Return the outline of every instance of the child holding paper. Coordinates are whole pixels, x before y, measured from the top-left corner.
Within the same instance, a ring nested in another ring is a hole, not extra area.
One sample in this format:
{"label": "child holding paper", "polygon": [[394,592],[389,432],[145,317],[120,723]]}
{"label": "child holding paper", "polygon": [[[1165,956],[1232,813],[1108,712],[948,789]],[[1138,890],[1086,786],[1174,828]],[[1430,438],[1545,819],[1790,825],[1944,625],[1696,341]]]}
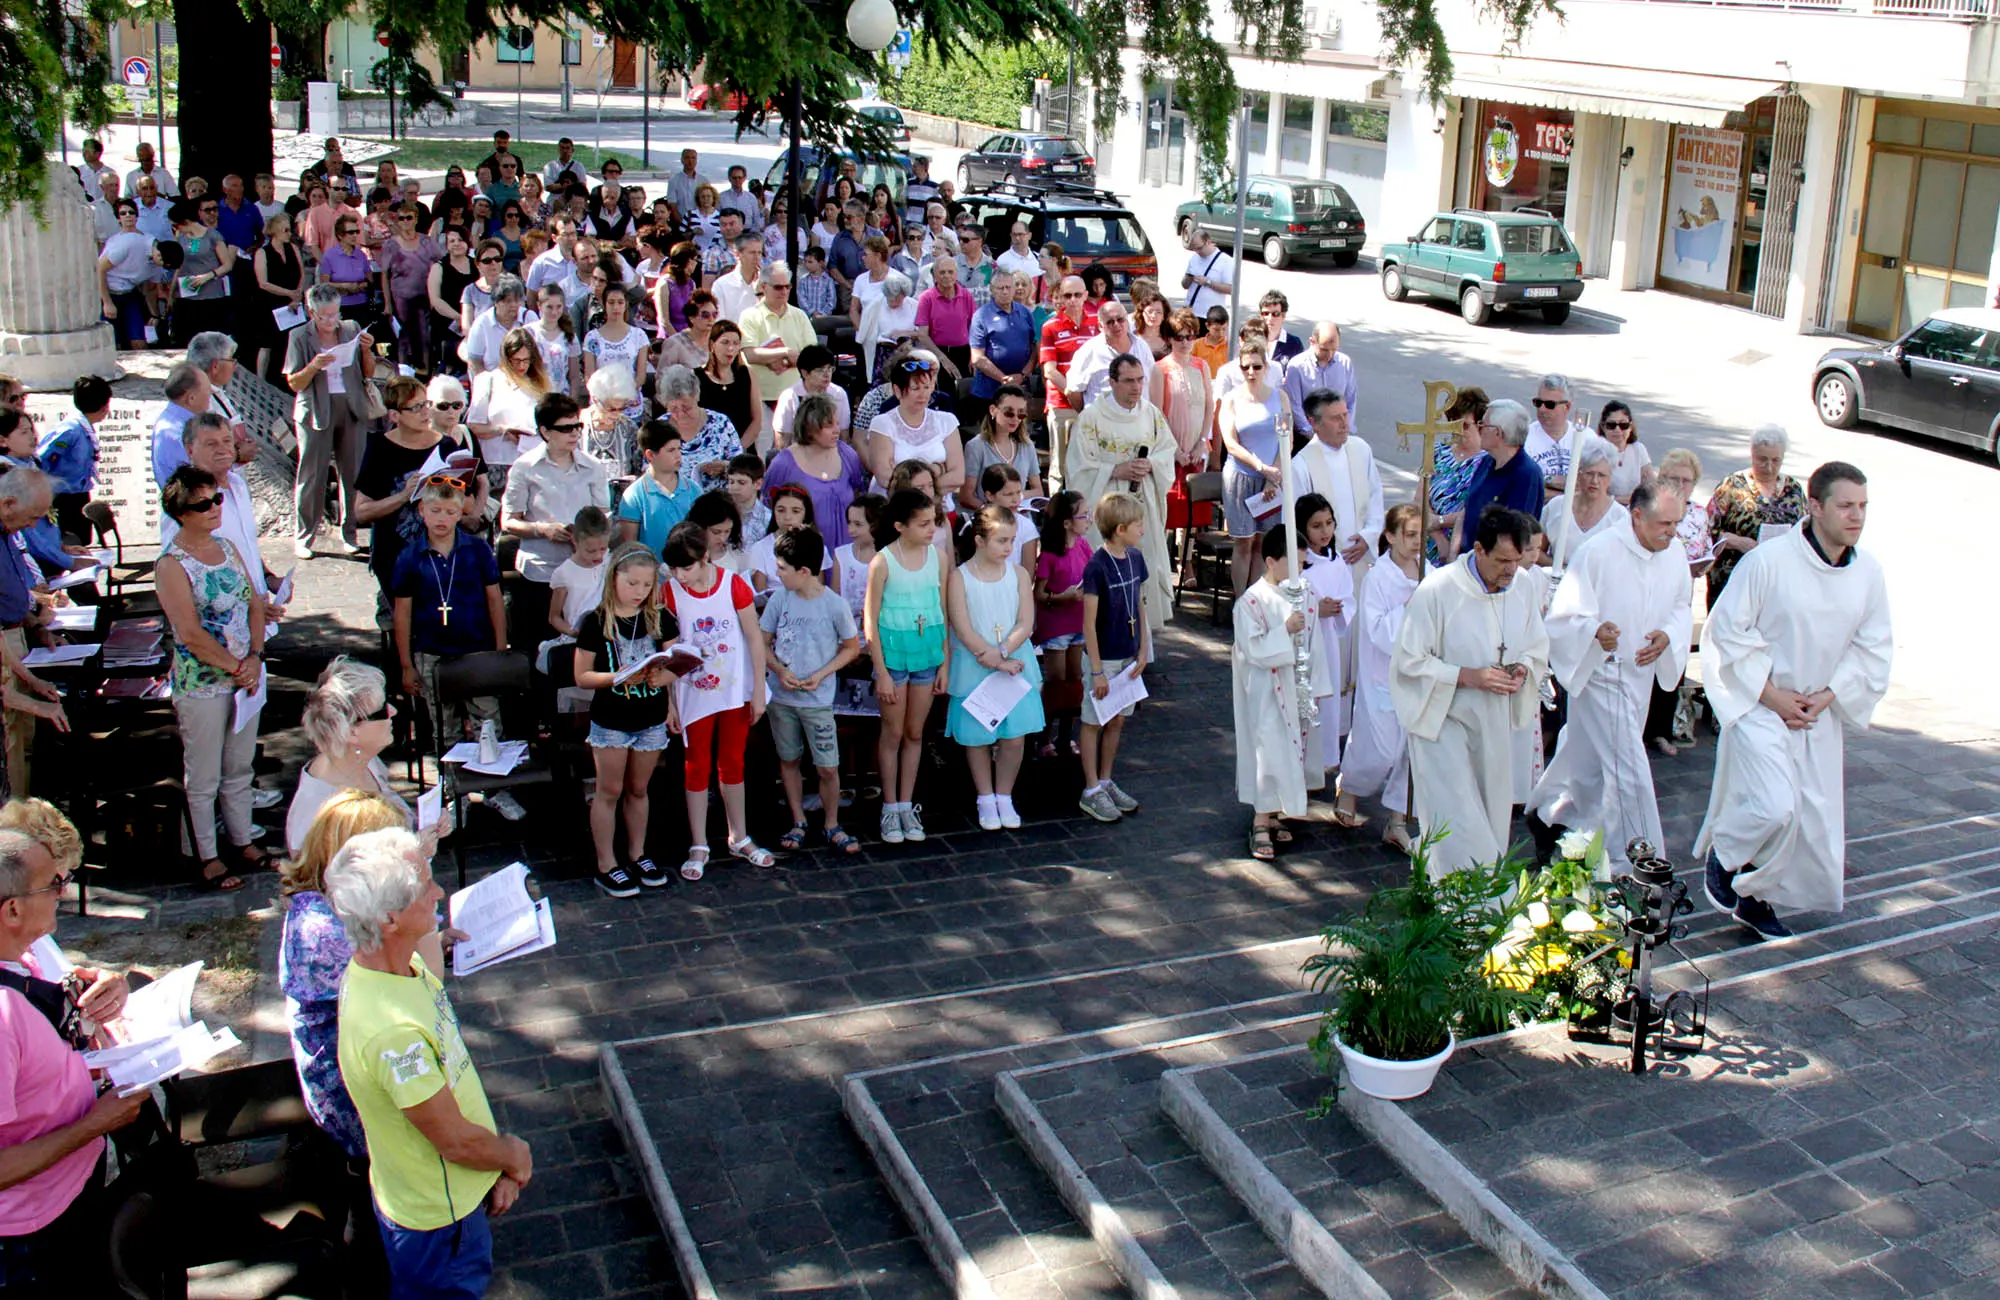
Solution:
{"label": "child holding paper", "polygon": [[[948,600],[950,623],[955,636],[949,679],[954,691],[948,710],[946,734],[963,746],[977,795],[976,816],[982,830],[1015,829],[1022,823],[1011,799],[1027,736],[1038,733],[1043,725],[1039,667],[1030,641],[1036,615],[1027,571],[1012,562],[1018,525],[1015,511],[997,501],[981,510],[968,527],[974,547],[971,557],[950,576]],[[967,698],[996,673],[1018,679],[1028,688],[992,728],[967,708]]]}
{"label": "child holding paper", "polygon": [[1102,703],[1111,692],[1112,679],[1128,674],[1136,680],[1152,657],[1144,597],[1149,572],[1141,548],[1145,519],[1137,497],[1120,491],[1102,495],[1092,514],[1105,546],[1088,557],[1079,585],[1084,593],[1083,635],[1088,674],[1083,704],[1082,757],[1085,787],[1078,806],[1097,821],[1116,822],[1140,805],[1111,780],[1125,720],[1137,706],[1130,703],[1107,711]]}
{"label": "child holding paper", "polygon": [[[425,531],[421,540],[406,547],[397,560],[392,580],[394,638],[407,692],[411,697],[430,700],[441,749],[448,749],[454,738],[470,732],[466,720],[438,697],[436,672],[440,662],[485,650],[507,650],[506,620],[497,559],[491,546],[460,528],[465,492],[450,478],[433,477],[417,493],[418,512]],[[466,703],[472,721],[499,720],[498,700],[479,696]],[[503,791],[488,800],[512,820],[519,805]]]}
{"label": "child holding paper", "polygon": [[[807,833],[800,762],[809,749],[816,770],[827,843],[845,854],[858,853],[861,843],[839,825],[840,787],[839,754],[833,705],[836,673],[860,656],[860,644],[855,617],[844,597],[826,587],[819,576],[826,562],[824,541],[813,527],[808,525],[785,528],[772,539],[778,584],[761,613],[761,628],[770,638],[770,726],[793,824],[778,843],[783,851],[803,850]],[[773,503],[774,518],[785,519],[787,487]]]}
{"label": "child holding paper", "polygon": [[[656,889],[668,883],[669,876],[644,852],[650,810],[648,788],[661,752],[668,746],[675,676],[661,665],[619,684],[613,683],[616,673],[653,655],[677,636],[677,623],[660,607],[658,559],[642,543],[628,542],[608,562],[599,605],[577,627],[573,666],[576,685],[592,691],[588,744],[592,752],[596,781],[590,812],[598,890],[613,898],[637,896],[642,885]],[[616,822],[622,809],[630,869],[615,857]]]}

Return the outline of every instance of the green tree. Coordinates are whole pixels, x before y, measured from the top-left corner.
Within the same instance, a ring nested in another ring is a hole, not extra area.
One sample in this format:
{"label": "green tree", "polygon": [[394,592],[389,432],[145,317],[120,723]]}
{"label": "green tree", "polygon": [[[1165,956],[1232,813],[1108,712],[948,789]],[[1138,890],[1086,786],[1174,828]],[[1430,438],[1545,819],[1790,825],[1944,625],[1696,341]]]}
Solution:
{"label": "green tree", "polygon": [[1068,49],[1050,39],[1015,45],[984,46],[970,55],[970,65],[979,69],[978,75],[969,76],[966,57],[947,62],[927,47],[914,50],[910,67],[890,75],[881,85],[881,93],[889,101],[918,112],[966,120],[1004,128],[1018,127],[1020,107],[1031,100],[1036,79],[1061,80],[1066,74]]}
{"label": "green tree", "polygon": [[37,199],[45,182],[45,166],[66,117],[96,128],[109,120],[112,109],[108,88],[115,79],[104,34],[122,15],[123,6],[112,0],[88,0],[74,7],[59,0],[0,0],[0,80],[9,90],[0,100],[0,201]]}

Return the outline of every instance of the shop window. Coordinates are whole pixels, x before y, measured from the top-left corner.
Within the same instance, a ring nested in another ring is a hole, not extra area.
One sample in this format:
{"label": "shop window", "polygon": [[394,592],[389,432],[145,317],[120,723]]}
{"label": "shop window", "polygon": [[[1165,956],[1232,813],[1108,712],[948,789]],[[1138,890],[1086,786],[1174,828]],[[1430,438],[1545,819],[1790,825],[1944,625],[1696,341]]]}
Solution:
{"label": "shop window", "polygon": [[1473,206],[1492,211],[1514,211],[1528,206],[1546,210],[1560,220],[1564,218],[1574,132],[1573,115],[1568,111],[1490,102],[1480,110],[1479,156]]}
{"label": "shop window", "polygon": [[1917,145],[1921,137],[1922,119],[1910,115],[1878,113],[1875,122],[1874,139],[1876,143],[1910,145]]}
{"label": "shop window", "polygon": [[1285,99],[1281,146],[1280,171],[1288,175],[1308,175],[1312,146],[1314,106],[1315,101],[1309,97],[1289,97]]}
{"label": "shop window", "polygon": [[2000,222],[2000,167],[1972,166],[1967,168],[1954,262],[1957,271],[1984,276],[1990,265],[1996,222]]}
{"label": "shop window", "polygon": [[1247,97],[1250,108],[1247,136],[1247,142],[1252,162],[1247,170],[1254,172],[1262,169],[1263,160],[1267,159],[1270,124],[1270,95],[1266,92],[1252,92]]}
{"label": "shop window", "polygon": [[1329,103],[1326,134],[1329,140],[1340,137],[1378,142],[1386,142],[1389,115],[1385,110],[1344,103]]}
{"label": "shop window", "polygon": [[[511,30],[503,27],[496,36],[496,63],[521,63],[532,64],[535,60],[534,43],[534,28],[521,27]],[[517,44],[510,38],[516,36],[524,38],[523,43]]]}
{"label": "shop window", "polygon": [[1970,148],[1970,123],[1939,118],[1925,119],[1922,135],[1922,147],[1952,152],[1968,152]]}

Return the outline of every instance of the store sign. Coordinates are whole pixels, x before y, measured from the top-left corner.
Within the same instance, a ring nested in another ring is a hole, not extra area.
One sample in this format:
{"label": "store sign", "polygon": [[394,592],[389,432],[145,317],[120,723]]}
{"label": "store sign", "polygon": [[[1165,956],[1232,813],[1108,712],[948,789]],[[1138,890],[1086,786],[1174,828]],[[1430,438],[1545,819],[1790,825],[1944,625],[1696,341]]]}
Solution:
{"label": "store sign", "polygon": [[1714,290],[1726,291],[1735,239],[1746,136],[1742,132],[1685,126],[1675,128],[1668,182],[1660,275]]}
{"label": "store sign", "polygon": [[[1574,127],[1569,114],[1514,105],[1495,105],[1486,110],[1487,125],[1482,152],[1486,181],[1494,190],[1512,189],[1525,161],[1541,164],[1568,165],[1574,143]],[[1528,172],[1539,177],[1541,169],[1530,167]]]}

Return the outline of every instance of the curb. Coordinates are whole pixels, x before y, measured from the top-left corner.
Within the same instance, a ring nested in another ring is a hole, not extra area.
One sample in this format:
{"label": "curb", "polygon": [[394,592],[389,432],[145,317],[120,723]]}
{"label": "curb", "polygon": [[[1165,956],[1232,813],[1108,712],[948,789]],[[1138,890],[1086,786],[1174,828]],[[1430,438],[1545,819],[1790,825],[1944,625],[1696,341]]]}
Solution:
{"label": "curb", "polygon": [[645,1122],[612,1043],[599,1050],[601,1084],[608,1100],[610,1113],[639,1169],[650,1202],[667,1239],[683,1289],[692,1300],[721,1300],[702,1262],[698,1246],[681,1211],[681,1207],[653,1143],[645,1139]]}
{"label": "curb", "polygon": [[1189,1068],[1163,1072],[1159,1085],[1161,1109],[1224,1185],[1236,1196],[1307,1280],[1323,1294],[1349,1300],[1391,1300],[1388,1293],[1314,1216],[1290,1193],[1207,1102],[1187,1077]]}
{"label": "curb", "polygon": [[998,1300],[997,1293],[966,1247],[879,1109],[863,1080],[849,1077],[842,1090],[843,1108],[852,1127],[871,1153],[881,1177],[918,1236],[935,1269],[959,1300]]}

